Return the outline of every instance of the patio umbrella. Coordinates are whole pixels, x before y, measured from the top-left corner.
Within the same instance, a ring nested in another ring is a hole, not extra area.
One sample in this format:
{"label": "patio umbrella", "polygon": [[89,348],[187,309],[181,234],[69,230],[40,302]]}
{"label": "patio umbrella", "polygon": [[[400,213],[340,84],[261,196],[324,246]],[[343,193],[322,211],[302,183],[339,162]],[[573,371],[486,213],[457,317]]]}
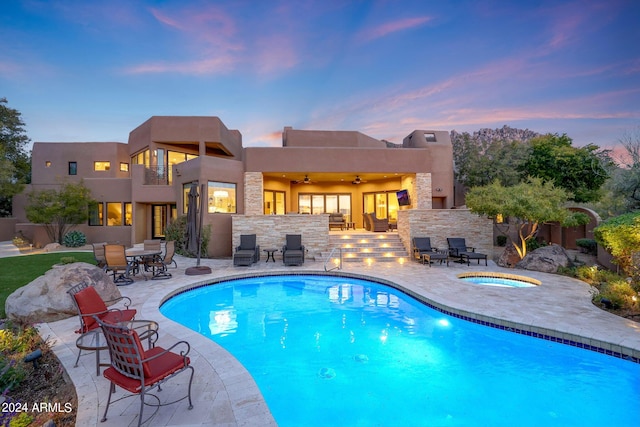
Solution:
{"label": "patio umbrella", "polygon": [[187,251],[192,254],[197,254],[197,262],[196,266],[187,268],[184,273],[187,275],[198,275],[211,273],[211,269],[207,266],[200,266],[201,246],[201,235],[204,212],[205,207],[203,195],[206,188],[204,184],[200,188],[200,202],[198,205],[198,192],[196,183],[192,183],[188,196],[187,229]]}
{"label": "patio umbrella", "polygon": [[189,254],[194,255],[197,253],[198,249],[198,188],[197,183],[192,183],[188,196],[186,232],[186,249]]}

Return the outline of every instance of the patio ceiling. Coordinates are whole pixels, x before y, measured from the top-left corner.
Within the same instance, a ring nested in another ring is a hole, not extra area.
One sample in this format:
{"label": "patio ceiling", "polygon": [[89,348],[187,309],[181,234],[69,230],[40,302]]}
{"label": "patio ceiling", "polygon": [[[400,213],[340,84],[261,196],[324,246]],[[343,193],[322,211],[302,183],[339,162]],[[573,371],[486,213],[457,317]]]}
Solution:
{"label": "patio ceiling", "polygon": [[287,179],[292,181],[303,180],[307,175],[313,183],[333,183],[340,182],[351,183],[358,175],[361,180],[369,182],[395,178],[399,178],[403,175],[401,174],[391,172],[387,173],[365,173],[343,172],[264,172],[262,176],[277,179]]}

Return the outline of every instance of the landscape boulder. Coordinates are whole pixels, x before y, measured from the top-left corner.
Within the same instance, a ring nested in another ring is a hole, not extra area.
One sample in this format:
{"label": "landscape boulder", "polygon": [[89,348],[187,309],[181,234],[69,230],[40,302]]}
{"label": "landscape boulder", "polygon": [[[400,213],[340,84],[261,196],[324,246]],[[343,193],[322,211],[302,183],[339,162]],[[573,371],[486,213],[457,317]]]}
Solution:
{"label": "landscape boulder", "polygon": [[520,257],[514,246],[511,244],[507,245],[502,253],[496,262],[496,264],[502,267],[509,268],[514,268],[519,261],[520,261]]}
{"label": "landscape boulder", "polygon": [[552,273],[556,273],[559,267],[571,267],[573,264],[571,259],[565,250],[565,249],[558,245],[552,244],[552,245],[541,247],[527,254],[521,261],[516,264],[516,267],[528,270]]}
{"label": "landscape boulder", "polygon": [[8,318],[22,322],[32,323],[51,322],[77,315],[77,311],[67,291],[72,287],[82,282],[94,286],[104,300],[111,300],[121,296],[120,292],[112,280],[102,269],[87,263],[77,262],[69,264],[55,266],[43,275],[15,291],[6,299],[5,310]]}

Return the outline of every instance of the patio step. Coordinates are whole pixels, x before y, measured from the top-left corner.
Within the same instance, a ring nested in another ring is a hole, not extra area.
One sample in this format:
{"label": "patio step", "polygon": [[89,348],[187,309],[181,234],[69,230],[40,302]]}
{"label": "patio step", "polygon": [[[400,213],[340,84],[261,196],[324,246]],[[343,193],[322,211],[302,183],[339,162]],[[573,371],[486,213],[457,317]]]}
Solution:
{"label": "patio step", "polygon": [[[350,233],[330,235],[329,240],[330,248],[342,248],[343,262],[363,262],[367,263],[380,262],[403,262],[408,261],[408,254],[397,233],[392,232],[380,233],[369,233]],[[322,253],[322,258],[326,259],[331,253]],[[334,251],[333,258],[337,258],[338,254]]]}

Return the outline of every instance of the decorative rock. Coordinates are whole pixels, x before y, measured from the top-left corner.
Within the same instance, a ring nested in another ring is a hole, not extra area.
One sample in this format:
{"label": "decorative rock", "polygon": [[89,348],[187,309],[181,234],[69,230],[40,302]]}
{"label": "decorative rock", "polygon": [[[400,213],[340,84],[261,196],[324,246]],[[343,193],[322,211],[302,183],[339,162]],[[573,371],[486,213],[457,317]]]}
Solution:
{"label": "decorative rock", "polygon": [[514,268],[519,261],[520,261],[520,257],[515,248],[512,244],[508,244],[496,262],[496,264],[502,267],[509,268]]}
{"label": "decorative rock", "polygon": [[59,248],[62,246],[58,243],[49,243],[44,247],[44,251],[47,252],[53,252],[59,250]]}
{"label": "decorative rock", "polygon": [[552,273],[556,273],[559,267],[571,267],[573,264],[565,249],[558,245],[553,244],[551,245],[539,248],[527,254],[521,261],[516,264],[516,267],[528,270]]}
{"label": "decorative rock", "polygon": [[56,266],[30,283],[16,290],[6,299],[5,310],[8,318],[22,322],[33,323],[56,321],[77,315],[77,311],[67,290],[82,282],[93,285],[104,300],[111,300],[121,296],[120,292],[109,276],[101,269],[94,265],[78,262],[64,265]]}

